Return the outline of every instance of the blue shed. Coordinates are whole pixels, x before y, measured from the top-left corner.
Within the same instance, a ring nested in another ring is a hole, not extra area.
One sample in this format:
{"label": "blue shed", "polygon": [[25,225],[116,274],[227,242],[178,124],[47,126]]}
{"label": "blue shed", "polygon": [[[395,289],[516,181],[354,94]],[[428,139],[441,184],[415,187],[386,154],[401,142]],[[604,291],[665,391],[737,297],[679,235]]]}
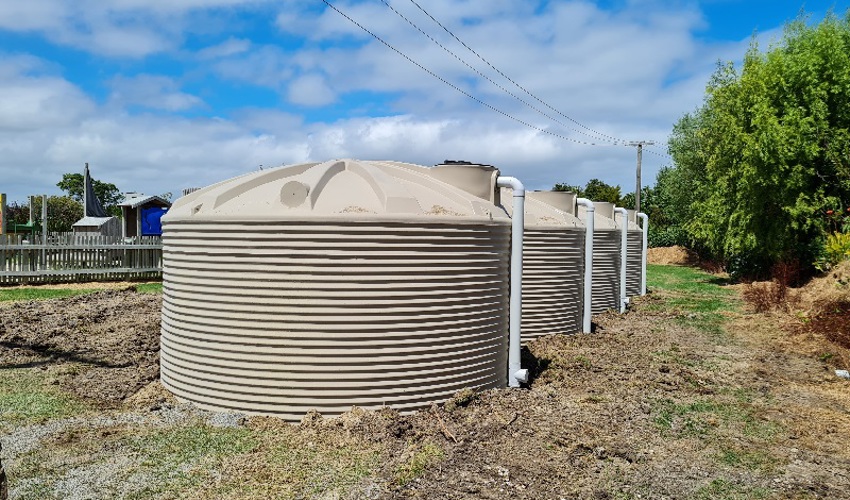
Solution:
{"label": "blue shed", "polygon": [[161,218],[172,205],[169,201],[159,196],[136,193],[126,193],[124,201],[119,204],[122,210],[123,222],[123,231],[122,236],[126,237],[147,236],[162,236]]}

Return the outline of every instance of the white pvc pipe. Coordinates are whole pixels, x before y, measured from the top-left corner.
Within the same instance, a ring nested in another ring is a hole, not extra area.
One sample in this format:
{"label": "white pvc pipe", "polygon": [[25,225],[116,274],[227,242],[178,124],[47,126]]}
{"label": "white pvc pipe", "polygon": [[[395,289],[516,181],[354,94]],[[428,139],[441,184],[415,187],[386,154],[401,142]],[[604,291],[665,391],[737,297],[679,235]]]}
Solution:
{"label": "white pvc pipe", "polygon": [[621,214],[622,218],[621,241],[620,274],[620,286],[619,309],[620,314],[625,312],[628,301],[626,286],[627,276],[626,272],[627,256],[627,242],[628,220],[628,211],[624,208],[616,206],[614,210],[616,218],[616,213]]}
{"label": "white pvc pipe", "polygon": [[591,333],[592,297],[593,248],[593,243],[595,228],[595,209],[592,201],[585,198],[577,198],[576,203],[586,208],[586,233],[584,263],[584,283],[583,306],[583,333]]}
{"label": "white pvc pipe", "polygon": [[648,235],[649,219],[646,213],[639,212],[637,215],[642,221],[642,239],[641,278],[641,295],[646,295],[647,292],[646,283],[647,255],[648,243]]}
{"label": "white pvc pipe", "polygon": [[511,252],[509,332],[508,373],[508,387],[517,387],[528,381],[528,369],[521,369],[521,330],[523,249],[525,188],[519,180],[513,177],[499,176],[497,180],[497,187],[510,187],[513,192],[513,202]]}

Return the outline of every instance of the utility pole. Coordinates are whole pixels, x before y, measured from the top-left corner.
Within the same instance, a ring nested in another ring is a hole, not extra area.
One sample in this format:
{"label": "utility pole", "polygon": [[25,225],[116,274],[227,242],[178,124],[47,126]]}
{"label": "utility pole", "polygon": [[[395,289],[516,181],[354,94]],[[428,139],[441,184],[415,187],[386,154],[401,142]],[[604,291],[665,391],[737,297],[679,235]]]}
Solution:
{"label": "utility pole", "polygon": [[630,146],[637,146],[637,156],[636,179],[635,204],[634,208],[636,213],[640,211],[641,176],[642,150],[644,145],[654,145],[655,141],[632,141],[627,144]]}

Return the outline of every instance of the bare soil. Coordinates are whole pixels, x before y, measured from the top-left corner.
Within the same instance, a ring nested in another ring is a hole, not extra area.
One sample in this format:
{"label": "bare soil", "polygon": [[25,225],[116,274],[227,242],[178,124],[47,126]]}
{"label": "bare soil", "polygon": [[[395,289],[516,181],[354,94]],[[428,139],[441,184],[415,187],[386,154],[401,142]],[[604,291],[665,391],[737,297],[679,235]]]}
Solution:
{"label": "bare soil", "polygon": [[[452,401],[405,417],[389,409],[371,413],[355,409],[340,418],[326,419],[312,413],[296,426],[256,416],[243,424],[266,439],[250,452],[224,457],[214,480],[173,497],[222,498],[225,487],[254,481],[258,487],[227,498],[312,497],[279,489],[290,471],[268,463],[266,451],[276,439],[324,457],[337,457],[342,448],[374,453],[379,457],[362,483],[330,498],[506,498],[529,499],[588,498],[847,498],[850,491],[850,382],[835,377],[833,370],[846,358],[829,338],[788,328],[795,320],[788,315],[722,312],[724,329],[706,328],[699,315],[665,306],[664,292],[637,299],[628,315],[597,315],[595,334],[545,337],[530,343],[524,351],[524,365],[532,368],[533,378],[527,389],[458,393]],[[159,297],[127,288],[56,300],[11,303],[0,306],[0,368],[35,367],[55,372],[61,388],[102,408],[155,408],[169,400],[158,382]],[[51,445],[88,448],[76,440]]]}
{"label": "bare soil", "polygon": [[139,294],[131,284],[120,290],[109,290],[61,299],[0,303],[0,368],[40,367],[61,372],[58,381],[61,387],[75,396],[104,408],[113,408],[118,406],[145,386],[158,379],[159,323],[161,296],[153,294]]}

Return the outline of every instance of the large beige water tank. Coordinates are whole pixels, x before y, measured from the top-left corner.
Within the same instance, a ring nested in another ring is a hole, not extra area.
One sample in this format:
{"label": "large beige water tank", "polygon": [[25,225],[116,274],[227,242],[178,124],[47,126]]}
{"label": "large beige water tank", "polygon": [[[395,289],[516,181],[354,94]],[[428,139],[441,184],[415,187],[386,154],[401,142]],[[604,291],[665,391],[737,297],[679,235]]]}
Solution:
{"label": "large beige water tank", "polygon": [[[521,333],[523,342],[545,335],[577,333],[582,330],[582,319],[585,229],[584,225],[575,215],[575,193],[561,191],[526,191],[525,208],[525,224],[523,248],[522,305]],[[510,189],[503,188],[501,194],[504,208],[512,215],[512,193]]]}
{"label": "large beige water tank", "polygon": [[[620,269],[620,230],[618,224],[614,220],[614,204],[606,202],[594,202],[595,215],[594,220],[594,232],[591,312],[596,315],[609,309],[618,309],[619,303]],[[586,221],[587,215],[584,207],[578,207],[578,216],[580,220]]]}
{"label": "large beige water tank", "polygon": [[643,244],[643,233],[637,222],[635,210],[629,209],[628,214],[627,245],[626,276],[626,293],[628,297],[640,296],[641,291],[642,266]]}
{"label": "large beige water tank", "polygon": [[[355,405],[373,410],[386,405],[407,412],[447,399],[460,388],[495,388],[506,384],[510,229],[510,220],[502,208],[433,177],[427,167],[398,163],[341,160],[282,167],[248,174],[199,190],[180,199],[163,219],[164,262],[161,343],[161,376],[164,386],[181,399],[209,409],[276,415],[293,422],[313,408],[326,415],[341,414]],[[499,171],[492,167],[463,175],[478,177],[470,185],[494,183]]]}

